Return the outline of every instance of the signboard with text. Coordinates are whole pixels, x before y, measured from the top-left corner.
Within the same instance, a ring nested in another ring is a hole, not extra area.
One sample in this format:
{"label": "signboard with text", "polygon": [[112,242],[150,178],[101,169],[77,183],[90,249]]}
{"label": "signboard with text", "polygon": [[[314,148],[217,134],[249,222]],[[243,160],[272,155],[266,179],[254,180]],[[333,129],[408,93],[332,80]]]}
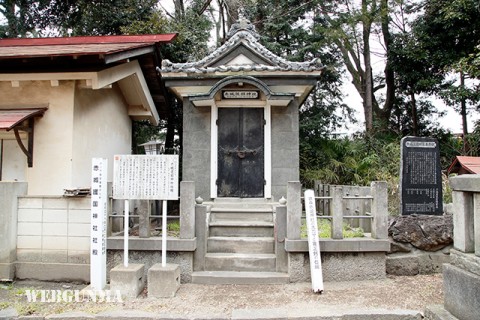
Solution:
{"label": "signboard with text", "polygon": [[442,178],[440,162],[439,144],[437,140],[433,138],[413,137],[405,137],[401,141],[400,189],[401,215],[419,214],[434,215],[439,215],[443,214],[442,190]]}
{"label": "signboard with text", "polygon": [[120,199],[161,200],[178,200],[178,174],[179,162],[178,155],[114,155],[113,199]]}

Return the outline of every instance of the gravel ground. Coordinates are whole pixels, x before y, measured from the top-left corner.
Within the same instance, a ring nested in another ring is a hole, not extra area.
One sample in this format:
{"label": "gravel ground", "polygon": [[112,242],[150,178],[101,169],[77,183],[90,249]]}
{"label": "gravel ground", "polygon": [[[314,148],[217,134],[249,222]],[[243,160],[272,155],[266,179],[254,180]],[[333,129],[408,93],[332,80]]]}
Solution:
{"label": "gravel ground", "polygon": [[332,307],[354,308],[389,309],[405,309],[423,312],[428,305],[443,303],[442,274],[420,275],[412,277],[389,277],[383,280],[344,282],[326,282],[324,286],[325,290],[321,295],[312,292],[310,283],[296,283],[281,285],[208,285],[182,284],[175,297],[158,299],[147,297],[146,291],[136,299],[119,303],[93,302],[47,303],[35,302],[27,302],[25,293],[27,289],[71,290],[82,289],[86,286],[79,284],[32,281],[20,281],[12,283],[0,283],[0,310],[13,307],[21,315],[37,314],[42,315],[55,314],[72,311],[82,311],[94,314],[102,311],[131,309],[152,312],[160,314],[183,315],[228,316],[236,309],[264,309],[281,308],[292,309]]}

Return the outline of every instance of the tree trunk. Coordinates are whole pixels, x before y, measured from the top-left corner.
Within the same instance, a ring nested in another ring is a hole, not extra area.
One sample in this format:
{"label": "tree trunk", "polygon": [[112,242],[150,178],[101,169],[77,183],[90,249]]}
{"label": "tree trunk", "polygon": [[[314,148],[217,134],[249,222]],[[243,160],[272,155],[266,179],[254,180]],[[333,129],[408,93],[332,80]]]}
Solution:
{"label": "tree trunk", "polygon": [[371,30],[371,22],[368,15],[367,10],[367,0],[362,0],[363,21],[362,28],[362,32],[364,48],[363,53],[365,68],[365,77],[363,82],[364,92],[364,103],[365,126],[367,134],[372,133],[373,129],[373,86],[372,71],[370,53],[370,47],[369,38]]}
{"label": "tree trunk", "polygon": [[[469,150],[468,141],[467,142],[468,130],[467,115],[466,100],[464,96],[462,94],[461,101],[461,113],[462,121],[463,150],[464,155],[467,155]],[[465,88],[465,76],[463,72],[460,72],[460,85],[463,92]]]}
{"label": "tree trunk", "polygon": [[412,135],[414,136],[418,136],[418,123],[417,108],[416,103],[415,94],[412,90],[412,92],[410,92],[411,102],[411,106],[412,126]]}

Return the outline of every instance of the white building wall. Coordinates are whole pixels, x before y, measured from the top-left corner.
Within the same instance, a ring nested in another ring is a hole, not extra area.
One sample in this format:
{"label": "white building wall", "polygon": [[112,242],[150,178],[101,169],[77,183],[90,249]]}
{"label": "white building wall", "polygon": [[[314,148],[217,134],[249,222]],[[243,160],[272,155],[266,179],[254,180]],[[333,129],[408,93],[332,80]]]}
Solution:
{"label": "white building wall", "polygon": [[113,85],[113,88],[96,90],[76,88],[75,97],[73,143],[72,176],[72,185],[69,187],[89,187],[91,174],[91,161],[93,157],[107,158],[109,162],[108,167],[108,181],[112,181],[113,163],[113,156],[116,154],[131,154],[132,123],[128,115],[127,106],[117,85]]}
{"label": "white building wall", "polygon": [[[29,106],[30,107],[48,105],[48,109],[42,118],[35,119],[33,167],[28,169],[26,156],[20,157],[16,156],[13,163],[4,163],[5,167],[25,168],[25,179],[28,183],[28,194],[33,195],[61,195],[65,187],[71,185],[73,114],[73,102],[75,81],[60,81],[58,86],[52,86],[51,81],[20,81],[18,87],[12,87],[11,82],[0,82],[0,92],[2,92],[2,100],[0,108]],[[16,173],[4,169],[3,174],[7,176],[14,174],[21,178],[21,169]],[[12,132],[9,139],[15,139]]]}

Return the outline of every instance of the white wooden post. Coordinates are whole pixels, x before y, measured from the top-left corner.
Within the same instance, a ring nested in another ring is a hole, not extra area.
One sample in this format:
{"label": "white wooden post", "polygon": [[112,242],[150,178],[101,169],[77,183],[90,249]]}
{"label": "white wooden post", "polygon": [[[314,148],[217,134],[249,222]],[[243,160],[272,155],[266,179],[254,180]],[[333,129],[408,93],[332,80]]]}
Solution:
{"label": "white wooden post", "polygon": [[129,249],[128,248],[129,228],[129,200],[125,200],[124,203],[124,266],[128,268],[128,253]]}
{"label": "white wooden post", "polygon": [[167,201],[163,199],[162,208],[162,267],[166,267],[166,262],[167,242]]}
{"label": "white wooden post", "polygon": [[318,229],[316,211],[314,190],[306,190],[304,193],[308,236],[309,252],[312,286],[313,292],[320,293],[324,290],[320,250],[318,234]]}
{"label": "white wooden post", "polygon": [[106,237],[107,215],[107,202],[108,198],[107,185],[108,160],[100,158],[93,158],[92,163],[91,203],[91,236],[90,269],[90,284],[93,289],[98,290],[103,290],[106,285]]}

